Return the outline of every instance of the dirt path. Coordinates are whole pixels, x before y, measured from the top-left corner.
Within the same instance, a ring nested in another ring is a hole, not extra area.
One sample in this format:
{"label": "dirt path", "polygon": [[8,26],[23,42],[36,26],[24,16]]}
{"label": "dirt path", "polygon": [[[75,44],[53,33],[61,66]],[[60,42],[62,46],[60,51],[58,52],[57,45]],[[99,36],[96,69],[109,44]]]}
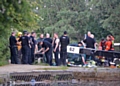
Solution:
{"label": "dirt path", "polygon": [[[17,72],[28,72],[29,70],[29,72],[34,70],[42,68],[41,69],[47,68],[51,68],[51,66],[47,66],[33,65],[17,65],[9,64],[11,65],[1,66],[0,69],[0,74],[6,73]],[[58,67],[53,67],[52,65],[52,68],[56,68]]]}
{"label": "dirt path", "polygon": [[18,65],[14,64],[16,65],[10,64],[9,65],[3,66],[0,67],[0,74],[5,74],[15,72],[29,72],[37,70],[39,71],[44,70],[60,70],[75,71],[92,71],[96,70],[96,69],[100,71],[104,71],[108,70],[112,72],[112,71],[116,71],[114,72],[119,71],[120,71],[120,69],[116,68],[115,69],[107,68],[85,68],[81,67],[83,68],[77,67],[69,67],[67,68],[66,66],[66,68],[54,66],[50,66],[36,65],[24,65],[20,64]]}

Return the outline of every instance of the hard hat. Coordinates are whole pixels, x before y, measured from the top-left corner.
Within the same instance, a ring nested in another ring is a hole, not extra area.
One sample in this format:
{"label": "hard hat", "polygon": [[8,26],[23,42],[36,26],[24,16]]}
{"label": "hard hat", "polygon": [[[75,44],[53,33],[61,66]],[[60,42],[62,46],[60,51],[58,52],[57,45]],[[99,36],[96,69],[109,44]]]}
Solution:
{"label": "hard hat", "polygon": [[22,35],[22,32],[18,32],[18,36]]}

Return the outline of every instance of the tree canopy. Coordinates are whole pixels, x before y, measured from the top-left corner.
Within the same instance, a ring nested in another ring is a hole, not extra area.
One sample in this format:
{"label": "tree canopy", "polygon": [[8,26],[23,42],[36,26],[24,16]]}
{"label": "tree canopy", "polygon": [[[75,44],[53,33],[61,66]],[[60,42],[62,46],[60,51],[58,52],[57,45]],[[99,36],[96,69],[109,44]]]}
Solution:
{"label": "tree canopy", "polygon": [[87,34],[87,31],[91,31],[95,36],[97,40],[101,40],[99,39],[104,38],[109,34],[111,34],[116,37],[116,42],[118,42],[120,41],[119,36],[119,31],[120,26],[119,21],[120,18],[119,17],[120,11],[119,13],[120,8],[120,4],[119,0],[113,0],[115,1],[107,0],[108,1],[102,0],[40,0],[40,2],[38,2],[40,5],[40,9],[39,7],[37,15],[41,16],[41,20],[39,22],[40,28],[37,30],[44,32],[48,32],[52,34],[53,32],[57,32],[61,35],[64,30],[67,30],[72,40],[81,40],[83,37],[86,32]]}
{"label": "tree canopy", "polygon": [[19,31],[26,30],[30,31],[34,29],[36,29],[37,25],[36,19],[37,19],[35,15],[36,15],[32,10],[30,4],[27,0],[0,0],[0,37],[1,41],[0,46],[0,56],[1,62],[0,60],[0,65],[3,64],[4,64],[4,60],[6,60],[6,58],[9,58],[9,46],[8,48],[9,44],[8,39],[10,35],[10,33],[13,31],[17,31],[15,32]]}

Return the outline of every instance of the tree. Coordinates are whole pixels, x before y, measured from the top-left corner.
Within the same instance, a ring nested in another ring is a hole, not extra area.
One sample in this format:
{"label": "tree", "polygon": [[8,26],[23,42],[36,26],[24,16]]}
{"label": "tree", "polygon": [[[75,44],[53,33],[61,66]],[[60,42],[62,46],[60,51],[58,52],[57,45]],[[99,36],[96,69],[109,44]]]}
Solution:
{"label": "tree", "polygon": [[[95,35],[96,39],[100,40],[100,39],[104,37],[104,38],[109,34],[114,33],[113,35],[116,33],[112,31],[111,31],[105,27],[106,25],[109,26],[107,22],[107,16],[111,10],[112,9],[107,9],[110,8],[105,5],[107,5],[107,1],[103,2],[103,0],[95,1],[97,0],[40,0],[42,1],[37,3],[40,3],[40,7],[37,14],[42,17],[41,18],[39,21],[40,29],[38,31],[45,33],[50,32],[48,33],[53,34],[53,32],[58,32],[60,36],[64,30],[67,30],[69,34],[71,39],[79,41],[79,40],[83,39],[85,33],[87,33],[87,31],[90,31]],[[117,12],[119,13],[118,10]],[[103,4],[103,8],[102,6]],[[103,22],[104,20],[104,24]],[[102,2],[104,3],[101,3]]]}
{"label": "tree", "polygon": [[0,65],[4,64],[4,61],[2,61],[7,59],[5,58],[9,58],[9,46],[8,48],[9,44],[8,39],[10,35],[11,32],[14,31],[21,31],[26,30],[30,31],[36,29],[37,25],[37,24],[35,20],[36,19],[35,16],[36,15],[31,9],[29,2],[26,0],[1,0],[0,3],[0,39],[2,42],[0,44]]}
{"label": "tree", "polygon": [[111,34],[114,36],[115,36],[116,42],[119,42],[120,41],[119,36],[120,36],[119,33],[120,29],[119,31],[120,25],[120,20],[119,22],[120,18],[119,16],[120,14],[120,10],[119,12],[120,8],[120,4],[119,0],[105,0],[107,1],[103,0],[95,1],[97,0],[91,0],[89,3],[89,8],[91,8],[91,14],[94,18],[98,24],[100,28],[102,28],[104,30],[103,32],[101,32],[102,35],[105,30],[107,33],[106,35]]}

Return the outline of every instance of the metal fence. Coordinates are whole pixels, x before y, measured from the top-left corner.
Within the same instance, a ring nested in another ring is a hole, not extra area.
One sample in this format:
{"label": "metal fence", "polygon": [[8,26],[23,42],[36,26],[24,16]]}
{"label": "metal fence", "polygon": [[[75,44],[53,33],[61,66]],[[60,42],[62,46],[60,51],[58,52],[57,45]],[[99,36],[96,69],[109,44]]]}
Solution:
{"label": "metal fence", "polygon": [[10,85],[19,86],[70,86],[70,83],[73,78],[72,72],[68,71],[64,72],[65,71],[56,71],[58,72],[54,71],[55,72],[51,71],[53,72],[41,71],[43,72],[28,72],[16,73],[12,73],[10,74],[11,80],[11,81]]}

